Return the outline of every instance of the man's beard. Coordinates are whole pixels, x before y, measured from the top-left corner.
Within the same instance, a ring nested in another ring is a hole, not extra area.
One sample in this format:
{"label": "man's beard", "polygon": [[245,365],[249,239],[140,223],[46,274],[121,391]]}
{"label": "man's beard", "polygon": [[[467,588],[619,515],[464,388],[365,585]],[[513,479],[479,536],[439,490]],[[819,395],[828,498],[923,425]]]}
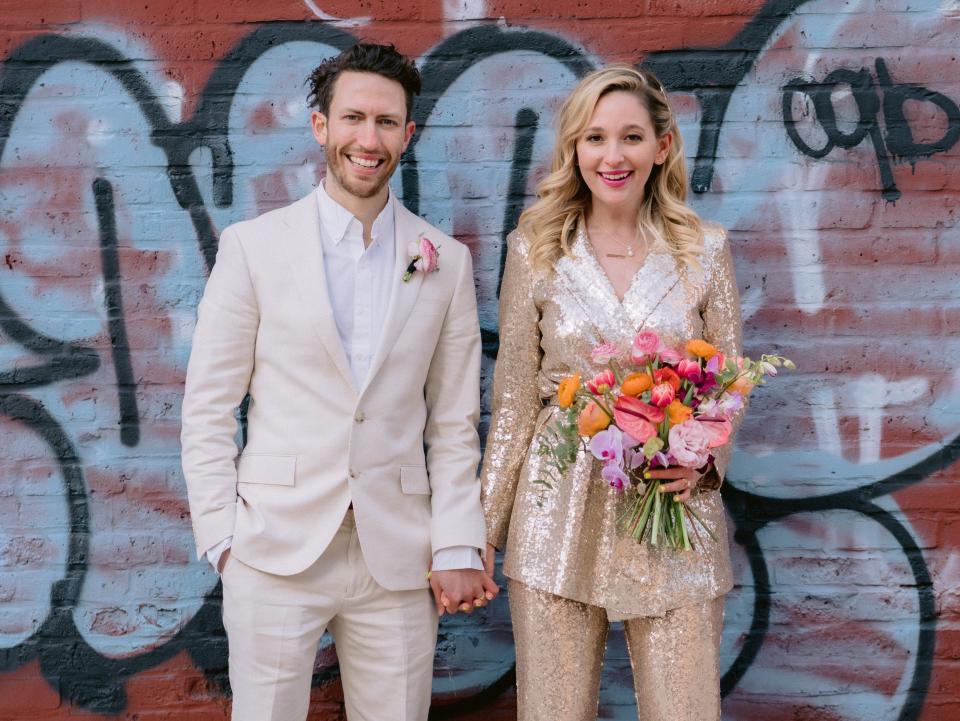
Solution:
{"label": "man's beard", "polygon": [[398,157],[388,155],[384,159],[384,163],[379,167],[375,182],[359,180],[349,174],[351,161],[347,158],[345,153],[340,152],[339,146],[327,145],[326,152],[328,173],[332,174],[338,185],[351,195],[360,198],[368,198],[376,196],[389,181],[398,163]]}

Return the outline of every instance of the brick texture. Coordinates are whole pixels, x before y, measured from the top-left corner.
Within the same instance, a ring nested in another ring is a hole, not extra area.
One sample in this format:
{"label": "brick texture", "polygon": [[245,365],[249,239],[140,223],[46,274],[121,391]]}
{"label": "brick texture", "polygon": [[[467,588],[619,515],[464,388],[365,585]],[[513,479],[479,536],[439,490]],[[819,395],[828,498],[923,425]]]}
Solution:
{"label": "brick texture", "polygon": [[[393,186],[407,205],[471,246],[485,340],[484,403],[488,401],[497,337],[497,294],[504,240],[549,164],[555,112],[579,75],[604,62],[641,63],[657,72],[673,96],[691,172],[691,205],[729,228],[745,316],[748,353],[779,351],[798,362],[799,372],[755,395],[724,490],[738,585],[728,598],[723,647],[724,718],[730,721],[945,721],[960,717],[960,489],[960,378],[952,362],[960,350],[960,169],[960,84],[957,79],[960,8],[943,0],[776,0],[607,2],[524,0],[325,0],[120,2],[116,0],[0,0],[0,577],[0,721],[88,719],[210,721],[229,718],[229,693],[217,578],[194,554],[178,445],[180,402],[194,314],[222,227],[306,194],[317,183],[324,160],[309,133],[303,80],[318,61],[357,39],[394,43],[424,69],[425,91],[414,112],[419,131]],[[433,718],[497,721],[515,718],[509,611],[504,599],[487,611],[440,624]],[[607,720],[637,718],[622,629],[614,627],[608,647],[599,715]],[[310,719],[345,719],[334,649],[327,639],[318,651]]]}

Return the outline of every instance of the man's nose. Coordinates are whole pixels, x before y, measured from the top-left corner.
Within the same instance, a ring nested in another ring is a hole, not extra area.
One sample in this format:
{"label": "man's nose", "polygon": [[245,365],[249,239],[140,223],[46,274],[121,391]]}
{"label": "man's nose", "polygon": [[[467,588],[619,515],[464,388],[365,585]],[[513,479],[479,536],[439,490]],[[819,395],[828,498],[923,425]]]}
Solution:
{"label": "man's nose", "polygon": [[377,131],[375,122],[371,120],[362,124],[358,129],[356,141],[361,148],[373,150],[378,146]]}

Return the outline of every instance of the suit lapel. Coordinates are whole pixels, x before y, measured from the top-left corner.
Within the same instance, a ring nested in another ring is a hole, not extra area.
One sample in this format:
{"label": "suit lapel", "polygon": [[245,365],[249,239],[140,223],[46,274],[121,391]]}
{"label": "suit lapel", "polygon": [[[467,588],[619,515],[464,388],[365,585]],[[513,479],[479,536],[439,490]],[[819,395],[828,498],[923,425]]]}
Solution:
{"label": "suit lapel", "polygon": [[289,227],[289,234],[280,245],[284,250],[291,274],[305,303],[305,312],[312,321],[320,340],[349,388],[354,389],[352,377],[336,324],[329,296],[323,260],[317,199],[314,192],[289,207],[284,219]]}
{"label": "suit lapel", "polygon": [[595,261],[587,246],[588,241],[581,231],[574,242],[571,255],[563,255],[555,264],[556,281],[572,296],[587,322],[593,327],[599,343],[606,342],[621,344],[632,337],[633,331],[599,263]]}
{"label": "suit lapel", "polygon": [[408,281],[404,282],[402,278],[409,263],[408,244],[419,238],[423,224],[418,217],[409,211],[397,200],[393,198],[395,242],[395,266],[391,281],[392,285],[388,308],[377,348],[372,359],[368,374],[363,386],[364,390],[379,370],[392,349],[414,306],[423,282],[424,273],[420,272],[413,273]]}

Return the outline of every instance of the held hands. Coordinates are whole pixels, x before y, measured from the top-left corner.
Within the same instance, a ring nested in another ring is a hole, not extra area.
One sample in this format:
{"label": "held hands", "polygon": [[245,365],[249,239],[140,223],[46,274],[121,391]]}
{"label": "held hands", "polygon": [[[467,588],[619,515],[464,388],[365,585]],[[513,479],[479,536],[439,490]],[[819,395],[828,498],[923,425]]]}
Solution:
{"label": "held hands", "polygon": [[431,571],[428,575],[439,615],[446,613],[454,614],[458,612],[470,613],[476,608],[483,608],[499,594],[499,587],[493,580],[492,573],[493,557],[489,550],[484,562],[485,571],[469,569],[460,569],[440,571]]}
{"label": "held hands", "polygon": [[680,467],[671,467],[649,471],[649,478],[659,479],[662,483],[659,489],[661,493],[676,492],[675,501],[686,502],[690,500],[693,491],[697,486],[699,480],[704,474],[695,469]]}

